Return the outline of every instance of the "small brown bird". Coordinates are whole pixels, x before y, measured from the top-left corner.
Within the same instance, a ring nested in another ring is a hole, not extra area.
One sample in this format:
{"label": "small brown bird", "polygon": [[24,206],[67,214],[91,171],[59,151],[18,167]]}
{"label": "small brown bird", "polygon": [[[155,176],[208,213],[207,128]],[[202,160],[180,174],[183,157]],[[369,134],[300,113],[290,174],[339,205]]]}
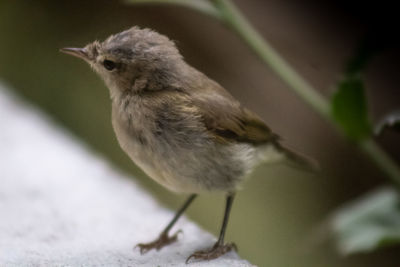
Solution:
{"label": "small brown bird", "polygon": [[170,229],[199,193],[207,191],[219,191],[227,194],[225,214],[219,237],[214,246],[207,250],[194,252],[188,259],[214,259],[236,248],[233,243],[224,243],[224,236],[233,199],[239,185],[258,164],[267,163],[291,162],[298,166],[314,169],[314,162],[280,145],[278,135],[274,134],[258,116],[244,107],[220,85],[186,63],[173,42],[163,35],[151,30],[134,27],[111,36],[103,42],[94,41],[83,48],[62,48],[62,52],[78,57],[89,63],[98,74],[102,77],[109,89],[112,103],[112,124],[121,147],[138,166],[143,169],[148,176],[172,191],[190,194],[189,198],[156,240],[150,243],[138,245],[142,254],[152,249],[159,249],[177,240],[177,234],[169,235]]}

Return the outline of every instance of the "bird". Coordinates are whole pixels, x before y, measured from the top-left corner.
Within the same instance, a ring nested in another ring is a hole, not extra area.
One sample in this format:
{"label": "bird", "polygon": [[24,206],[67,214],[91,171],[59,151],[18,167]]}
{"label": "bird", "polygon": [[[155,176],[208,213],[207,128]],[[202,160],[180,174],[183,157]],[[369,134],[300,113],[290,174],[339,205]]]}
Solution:
{"label": "bird", "polygon": [[318,169],[316,161],[282,145],[280,137],[272,131],[259,116],[245,107],[218,83],[187,63],[179,51],[175,43],[166,36],[148,28],[135,26],[111,36],[101,42],[97,40],[81,48],[61,48],[61,52],[80,58],[87,62],[104,81],[109,90],[112,110],[112,125],[118,141],[123,151],[152,179],[173,192],[187,194],[188,198],[169,223],[153,242],[137,244],[142,254],[154,249],[158,250],[178,240],[177,233],[170,235],[170,229],[200,193],[217,192],[225,194],[226,202],[223,220],[219,236],[215,244],[209,249],[196,251],[187,258],[186,263],[192,260],[209,260],[217,258],[237,248],[234,243],[225,243],[224,238],[234,197],[241,185],[258,165],[286,163],[308,170]]}

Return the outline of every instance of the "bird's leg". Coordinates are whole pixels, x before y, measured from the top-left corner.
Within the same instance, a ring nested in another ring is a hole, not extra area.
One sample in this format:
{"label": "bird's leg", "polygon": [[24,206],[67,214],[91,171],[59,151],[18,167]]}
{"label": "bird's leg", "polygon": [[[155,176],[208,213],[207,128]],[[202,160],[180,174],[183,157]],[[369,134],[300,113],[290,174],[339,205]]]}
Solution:
{"label": "bird's leg", "polygon": [[225,232],[227,225],[231,208],[233,201],[234,197],[234,193],[232,193],[227,196],[225,212],[223,222],[218,240],[214,245],[213,247],[207,250],[199,251],[196,252],[187,258],[186,263],[188,263],[192,258],[197,259],[205,260],[209,260],[217,258],[232,250],[233,249],[237,251],[237,246],[233,243],[229,243],[225,244],[224,241]]}
{"label": "bird's leg", "polygon": [[139,247],[141,255],[146,253],[152,249],[160,250],[161,248],[174,242],[177,240],[177,236],[181,231],[182,230],[177,231],[174,235],[170,236],[168,236],[168,234],[170,230],[183,213],[189,206],[194,199],[196,198],[197,194],[191,194],[184,204],[176,213],[174,217],[164,230],[163,230],[159,236],[155,241],[148,243],[140,243],[135,247]]}

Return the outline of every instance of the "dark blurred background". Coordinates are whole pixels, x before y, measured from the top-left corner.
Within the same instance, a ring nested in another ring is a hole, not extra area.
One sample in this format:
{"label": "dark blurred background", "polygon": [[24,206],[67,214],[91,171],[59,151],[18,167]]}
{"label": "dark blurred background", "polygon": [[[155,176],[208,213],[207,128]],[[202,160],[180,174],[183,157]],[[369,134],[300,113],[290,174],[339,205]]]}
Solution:
{"label": "dark blurred background", "polygon": [[[387,183],[386,177],[367,159],[333,130],[330,124],[322,119],[283,84],[249,49],[237,36],[214,19],[182,7],[149,5],[126,5],[119,1],[101,0],[69,1],[37,0],[1,0],[0,8],[0,79],[16,90],[18,94],[41,108],[57,123],[88,144],[90,148],[105,157],[122,170],[130,174],[165,206],[175,210],[186,197],[170,193],[144,175],[119,148],[110,124],[110,104],[108,90],[88,66],[81,61],[58,52],[59,47],[82,46],[96,39],[102,40],[109,35],[136,25],[151,28],[172,38],[189,63],[219,82],[246,106],[261,115],[274,131],[283,137],[286,144],[317,159],[323,168],[321,173],[314,176],[281,166],[259,168],[237,197],[227,234],[227,240],[236,242],[241,256],[260,266],[398,266],[396,259],[399,249],[393,248],[366,255],[339,257],[330,241],[315,245],[310,240],[318,227],[335,208],[380,184]],[[386,113],[398,107],[399,101],[398,49],[392,42],[397,34],[391,7],[382,2],[369,6],[364,2],[365,10],[361,10],[358,5],[332,1],[323,3],[316,1],[240,0],[234,1],[266,39],[313,85],[326,97],[330,97],[347,61],[365,34],[371,32],[389,45],[385,51],[374,58],[365,74],[369,108],[374,122]],[[211,194],[198,199],[187,213],[189,217],[214,234],[218,233],[223,214],[224,196]],[[380,142],[393,157],[400,159],[400,143],[394,134],[386,133]]]}

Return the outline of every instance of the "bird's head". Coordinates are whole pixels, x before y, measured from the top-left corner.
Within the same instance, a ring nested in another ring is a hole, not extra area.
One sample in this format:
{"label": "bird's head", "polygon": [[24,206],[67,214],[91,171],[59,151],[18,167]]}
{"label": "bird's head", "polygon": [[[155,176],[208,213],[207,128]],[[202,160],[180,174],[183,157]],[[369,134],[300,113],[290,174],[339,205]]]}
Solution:
{"label": "bird's head", "polygon": [[89,63],[93,68],[103,79],[111,91],[111,95],[120,93],[128,90],[138,92],[145,90],[159,90],[177,76],[177,70],[183,62],[182,58],[174,43],[165,36],[149,29],[141,29],[137,27],[110,36],[104,42],[95,41],[82,48],[63,48],[60,51],[82,59]]}

